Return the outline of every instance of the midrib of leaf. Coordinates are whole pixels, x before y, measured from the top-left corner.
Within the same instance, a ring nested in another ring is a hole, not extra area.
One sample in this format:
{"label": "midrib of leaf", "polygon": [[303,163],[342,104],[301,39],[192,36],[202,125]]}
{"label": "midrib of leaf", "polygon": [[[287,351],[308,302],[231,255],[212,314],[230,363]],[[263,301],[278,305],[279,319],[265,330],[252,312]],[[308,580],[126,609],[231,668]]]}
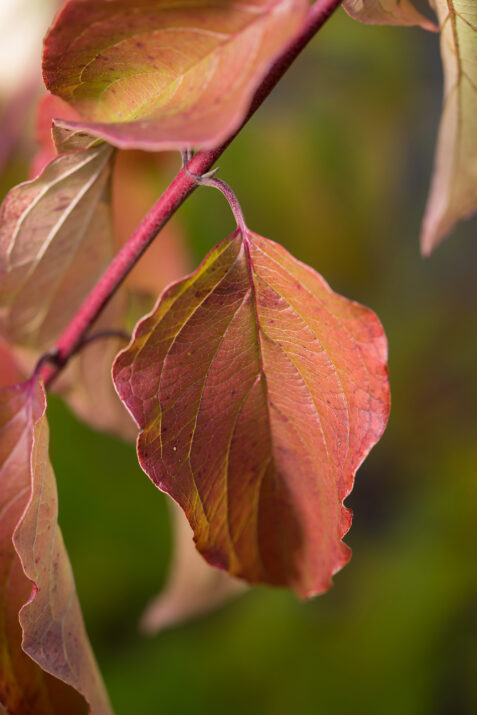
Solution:
{"label": "midrib of leaf", "polygon": [[[260,280],[267,284],[273,291],[283,299],[290,308],[302,321],[308,328],[325,353],[341,388],[342,397],[346,406],[347,414],[347,453],[348,455],[349,443],[350,416],[348,400],[343,386],[339,372],[326,347],[323,342],[317,335],[304,316],[299,313],[293,304],[291,304],[288,299],[267,282],[262,276],[259,276]],[[308,387],[306,380],[290,357],[286,351],[282,348],[292,362],[307,388],[316,411],[320,424],[320,428],[324,436],[320,414]],[[278,266],[280,270],[285,270],[279,262],[269,254],[264,252],[261,247],[255,244],[256,250],[260,251],[268,260],[272,261]],[[353,343],[355,342],[348,330],[341,320],[334,314],[332,314],[339,324],[348,334]],[[301,283],[302,287],[308,294],[313,301],[318,299],[307,287],[304,283]],[[324,437],[324,441],[329,459],[329,453],[326,438]],[[360,352],[360,357],[363,365],[362,357]],[[328,312],[332,313],[325,307]]]}
{"label": "midrib of leaf", "polygon": [[261,331],[259,318],[256,292],[252,266],[252,261],[248,236],[243,236],[243,243],[246,255],[247,268],[251,289],[252,307],[253,313],[257,347],[257,354],[262,380],[268,425],[270,434],[270,439],[272,439],[271,423],[268,408],[269,400],[267,379],[264,367],[263,353],[262,349],[260,333]]}
{"label": "midrib of leaf", "polygon": [[[260,370],[259,377],[260,375],[263,394],[265,412],[268,426],[268,430],[270,442],[270,461],[274,462],[273,476],[276,482],[278,477],[275,463],[273,437],[270,412],[268,384],[264,364],[263,353],[261,341],[261,330],[259,318],[256,290],[253,274],[252,261],[250,250],[250,239],[246,234],[243,238],[243,244],[245,249],[248,275],[251,288],[252,307],[254,319],[257,349],[257,354]],[[264,573],[266,572],[263,562],[259,532],[260,519],[259,518],[261,497],[264,479],[269,462],[267,462],[261,472],[257,481],[257,486],[256,491],[257,495],[255,507],[256,514],[255,523],[255,541],[257,546],[256,550]]]}

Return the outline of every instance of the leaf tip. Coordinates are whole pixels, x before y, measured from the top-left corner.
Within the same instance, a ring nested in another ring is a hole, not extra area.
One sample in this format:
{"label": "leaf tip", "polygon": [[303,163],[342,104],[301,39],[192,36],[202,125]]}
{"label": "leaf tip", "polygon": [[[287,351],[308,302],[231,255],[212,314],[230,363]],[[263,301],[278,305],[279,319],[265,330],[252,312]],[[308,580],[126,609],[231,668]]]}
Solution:
{"label": "leaf tip", "polygon": [[442,219],[438,220],[434,214],[434,212],[427,209],[423,219],[420,238],[420,250],[422,258],[428,258],[450,233],[456,224],[456,221],[452,222]]}

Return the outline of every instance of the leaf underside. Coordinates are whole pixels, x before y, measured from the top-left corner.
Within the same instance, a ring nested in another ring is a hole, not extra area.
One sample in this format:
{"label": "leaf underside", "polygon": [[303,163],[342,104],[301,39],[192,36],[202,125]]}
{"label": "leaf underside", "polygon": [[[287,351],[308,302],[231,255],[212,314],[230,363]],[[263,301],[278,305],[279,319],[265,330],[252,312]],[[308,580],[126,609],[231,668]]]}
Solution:
{"label": "leaf underside", "polygon": [[255,90],[273,61],[298,30],[305,17],[309,4],[302,0],[175,0],[68,0],[46,37],[43,65],[45,84],[50,91],[66,100],[80,113],[82,120],[78,123],[61,122],[60,126],[80,127],[118,147],[152,150],[196,147],[206,149],[217,146],[236,130],[244,118]]}
{"label": "leaf underside", "polygon": [[193,529],[197,547],[209,562],[245,580],[292,587],[305,598],[328,589],[332,575],[348,561],[351,552],[340,540],[350,527],[351,515],[342,503],[352,488],[354,472],[384,430],[389,408],[385,335],[373,312],[332,292],[320,275],[296,260],[280,246],[249,232],[244,236],[238,232],[216,247],[194,274],[166,290],[153,313],[138,325],[131,345],[119,355],[112,372],[117,390],[141,429],[137,450],[141,465],[157,486],[171,495],[183,508]]}
{"label": "leaf underside", "polygon": [[38,349],[49,349],[63,328],[73,316],[108,262],[113,249],[111,219],[109,202],[112,148],[104,145],[60,156],[48,165],[36,179],[19,185],[10,191],[0,208],[0,332],[11,342]]}

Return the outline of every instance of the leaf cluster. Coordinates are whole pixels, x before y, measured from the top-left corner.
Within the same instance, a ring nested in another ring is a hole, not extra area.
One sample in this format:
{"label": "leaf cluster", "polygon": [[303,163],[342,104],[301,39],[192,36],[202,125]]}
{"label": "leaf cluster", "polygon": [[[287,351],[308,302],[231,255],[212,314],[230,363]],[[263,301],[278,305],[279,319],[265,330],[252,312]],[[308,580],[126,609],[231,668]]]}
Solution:
{"label": "leaf cluster", "polygon": [[[220,598],[241,589],[234,579],[290,587],[303,599],[325,591],[351,554],[342,540],[352,521],[343,501],[352,489],[355,471],[384,431],[389,411],[386,338],[374,312],[333,292],[324,279],[279,245],[249,230],[235,196],[217,180],[195,177],[192,168],[210,160],[230,140],[305,42],[339,3],[326,0],[253,0],[216,3],[205,0],[66,0],[46,36],[43,69],[48,94],[39,105],[38,133],[42,147],[31,169],[35,177],[11,190],[0,208],[0,333],[4,341],[0,401],[0,478],[2,497],[0,580],[4,648],[1,653],[0,702],[8,713],[112,712],[83,625],[70,565],[57,524],[57,490],[49,459],[44,386],[58,377],[56,387],[82,416],[96,426],[132,438],[138,433],[124,405],[139,428],[138,460],[150,479],[181,506],[192,528],[197,549],[209,563],[230,575],[220,577]],[[477,205],[476,68],[475,63],[477,12],[464,0],[435,1],[445,76],[445,97],[430,196],[424,217],[421,244],[426,255]],[[161,271],[164,252],[151,248],[151,271],[131,272],[126,281],[105,292],[94,315],[94,331],[116,330],[109,343],[94,343],[85,311],[116,266],[134,267],[129,248],[140,236],[144,222],[129,242],[123,223],[128,213],[142,213],[148,165],[162,172],[168,161],[136,152],[200,151],[177,178],[178,199],[169,206],[167,189],[154,235],[198,182],[223,189],[237,218],[237,231],[213,248],[195,272],[181,278],[187,269],[174,228],[170,232],[173,269]],[[417,25],[434,32],[438,28],[407,1],[344,0],[344,7],[352,17],[367,23]],[[132,340],[113,362],[114,390],[107,376],[125,332],[136,323]],[[153,628],[164,618],[162,600],[146,613],[145,625]],[[194,560],[188,574],[202,579],[209,568]],[[143,182],[139,200],[131,196],[132,176]],[[204,601],[206,607],[212,577],[207,576]],[[66,364],[84,346],[76,363]]]}

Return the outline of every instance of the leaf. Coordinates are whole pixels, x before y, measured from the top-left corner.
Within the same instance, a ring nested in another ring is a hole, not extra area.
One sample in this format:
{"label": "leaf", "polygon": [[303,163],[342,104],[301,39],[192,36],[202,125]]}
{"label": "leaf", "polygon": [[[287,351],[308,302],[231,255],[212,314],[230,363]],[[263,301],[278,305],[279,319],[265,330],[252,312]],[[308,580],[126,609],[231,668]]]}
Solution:
{"label": "leaf", "polygon": [[107,715],[112,712],[85,631],[69,562],[57,522],[57,496],[55,479],[48,458],[48,428],[45,415],[46,401],[42,386],[34,379],[0,391],[0,508],[2,515],[0,534],[0,585],[2,616],[0,620],[0,701],[9,712],[21,715],[28,713],[42,715],[86,713],[88,709],[96,715]]}
{"label": "leaf", "polygon": [[249,581],[291,586],[302,596],[310,596],[330,588],[332,575],[348,561],[351,553],[341,540],[351,523],[351,514],[341,503],[351,490],[356,469],[383,432],[389,409],[385,335],[373,312],[332,292],[319,274],[294,259],[282,247],[254,234],[237,232],[212,251],[193,275],[167,288],[153,313],[138,324],[131,345],[118,356],[112,372],[117,390],[139,426],[138,453],[141,466],[157,486],[171,495],[183,508],[191,524],[198,549],[210,563]]}
{"label": "leaf", "polygon": [[444,101],[431,188],[423,222],[421,237],[422,252],[427,256],[448,234],[458,221],[473,214],[477,208],[477,10],[476,4],[465,0],[433,0],[441,28],[441,52],[444,69]]}
{"label": "leaf", "polygon": [[343,6],[346,11],[351,17],[364,23],[377,24],[400,25],[412,26],[417,25],[427,30],[435,32],[438,29],[434,23],[419,12],[409,0],[344,0]]}
{"label": "leaf", "polygon": [[51,346],[61,329],[72,317],[108,262],[112,243],[109,200],[112,148],[105,144],[84,151],[61,156],[48,165],[37,179],[21,184],[10,191],[0,209],[0,330],[10,341],[39,349]]}
{"label": "leaf", "polygon": [[[87,148],[98,141],[83,133],[66,132],[60,138],[60,149],[74,150],[76,154],[56,159],[37,180],[17,187],[9,194],[1,210],[5,219],[0,229],[0,333],[15,347],[26,374],[30,374],[39,355],[54,343],[116,252],[125,242],[160,194],[168,166],[168,156],[155,157],[142,152],[123,152],[115,159],[115,170],[112,178],[111,148],[104,145]],[[110,369],[115,356],[124,343],[116,339],[110,338],[90,346],[71,362],[55,384],[55,390],[60,392],[77,414],[94,426],[131,439],[136,432],[133,422],[121,404],[111,382]],[[139,316],[151,309],[158,293],[171,281],[188,271],[187,251],[177,221],[173,220],[161,234],[161,238],[148,252],[147,258],[140,261],[95,325],[94,331],[105,329],[130,329]],[[37,121],[37,137],[40,143],[40,152],[35,161],[36,166],[50,161],[56,152],[50,130],[53,117],[73,111],[59,98],[47,94],[39,103]],[[51,231],[48,212],[55,200],[66,202],[56,226]],[[46,310],[45,325],[35,326],[42,314]],[[38,239],[31,240],[32,225]],[[69,165],[73,166],[73,176],[69,176]],[[70,193],[70,204],[64,200]]]}
{"label": "leaf", "polygon": [[69,102],[85,120],[78,123],[61,122],[60,126],[82,128],[120,148],[138,148],[154,151],[166,149],[199,147],[205,149],[217,146],[236,130],[244,118],[254,93],[273,61],[298,31],[309,7],[308,0],[223,0],[219,3],[207,0],[148,0],[68,0],[46,37],[43,66],[45,83],[49,90]]}
{"label": "leaf", "polygon": [[173,559],[165,587],[149,605],[142,616],[141,625],[144,632],[152,635],[162,630],[185,622],[215,609],[244,592],[245,588],[243,583],[231,577],[227,573],[214,569],[202,559],[195,548],[190,527],[182,510],[170,499],[174,538],[174,550]]}
{"label": "leaf", "polygon": [[[117,354],[124,346],[124,342],[113,337],[93,343],[71,362],[55,384],[55,388],[64,396],[68,403],[80,417],[94,427],[116,434],[127,440],[135,440],[137,433],[135,424],[121,403],[113,386],[111,378],[111,366]],[[151,310],[159,293],[172,281],[181,277],[190,270],[190,261],[182,230],[177,218],[173,218],[162,230],[158,240],[151,245],[146,254],[137,264],[115,296],[95,323],[93,332],[114,328],[130,331],[141,315]],[[119,152],[115,164],[112,192],[112,205],[114,229],[114,243],[117,250],[122,247],[161,192],[161,184],[165,181],[168,158],[164,153],[157,156],[142,152]],[[111,249],[110,261],[114,253]]]}

